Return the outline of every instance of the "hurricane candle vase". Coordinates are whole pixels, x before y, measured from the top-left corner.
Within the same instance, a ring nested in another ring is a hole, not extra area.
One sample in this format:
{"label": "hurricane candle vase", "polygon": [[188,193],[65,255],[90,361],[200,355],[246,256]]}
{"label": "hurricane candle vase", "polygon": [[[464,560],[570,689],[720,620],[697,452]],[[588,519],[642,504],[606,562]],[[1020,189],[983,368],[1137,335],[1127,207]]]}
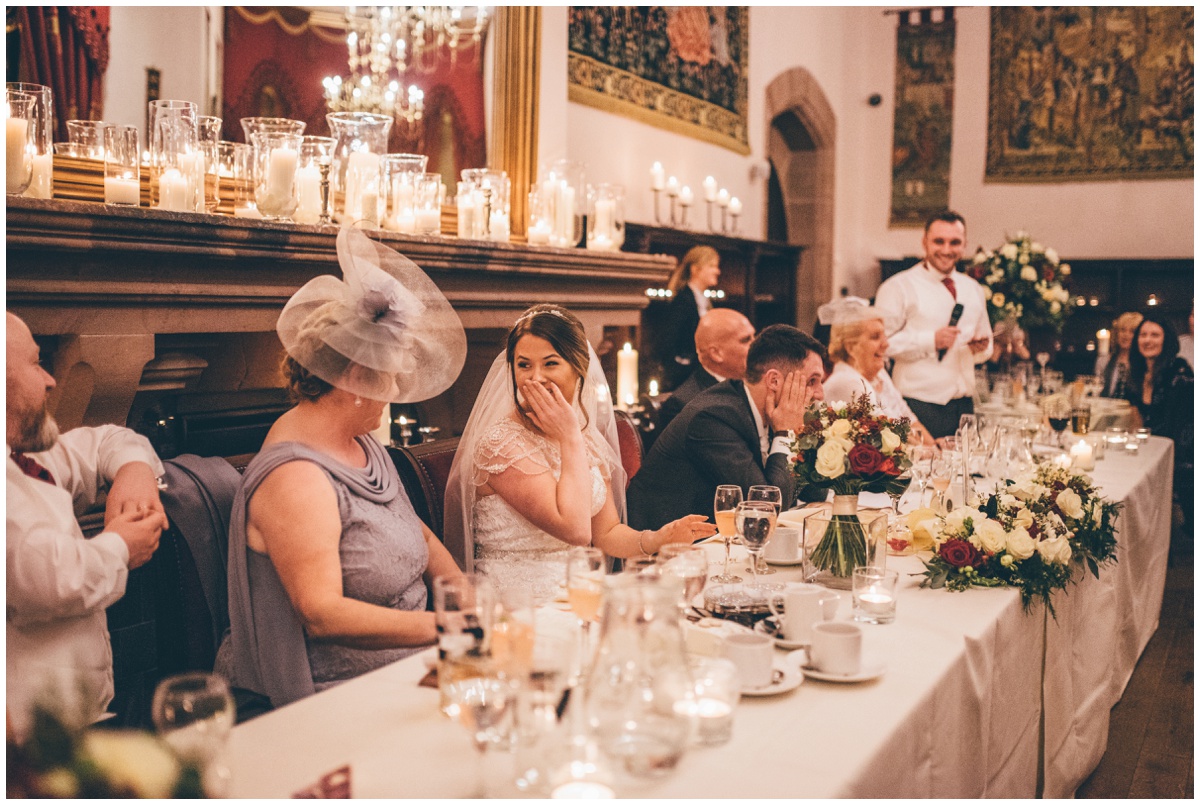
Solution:
{"label": "hurricane candle vase", "polygon": [[296,177],[299,161],[301,135],[272,133],[256,133],[252,145],[254,155],[255,175],[255,194],[256,206],[264,218],[271,220],[290,220],[298,205],[296,190]]}
{"label": "hurricane candle vase", "polygon": [[44,85],[20,82],[11,82],[6,85],[6,89],[26,93],[35,97],[36,101],[28,128],[26,149],[32,153],[32,167],[30,183],[22,195],[34,198],[49,199],[53,197],[53,111],[52,90]]}
{"label": "hurricane candle vase", "polygon": [[416,195],[414,201],[414,213],[417,235],[435,235],[441,233],[441,210],[444,188],[441,175],[436,173],[425,173],[417,181]]}
{"label": "hurricane candle vase", "polygon": [[427,164],[427,156],[414,154],[388,154],[382,158],[382,183],[384,195],[383,201],[384,215],[382,223],[384,228],[406,234],[416,234],[415,203],[419,181],[424,177]]}
{"label": "hurricane candle vase", "polygon": [[591,250],[610,251],[619,251],[624,242],[624,188],[620,185],[603,183],[589,186],[588,199],[586,248]]}
{"label": "hurricane candle vase", "polygon": [[68,133],[68,141],[72,144],[76,157],[103,161],[104,155],[104,130],[110,125],[102,121],[84,120],[67,120],[66,125]]}
{"label": "hurricane candle vase", "polygon": [[34,115],[37,98],[31,94],[13,90],[6,90],[6,192],[10,195],[19,195],[27,189],[32,177],[32,152],[30,140],[30,127]]}
{"label": "hurricane candle vase", "polygon": [[507,172],[487,169],[466,169],[462,171],[463,181],[469,183],[479,194],[474,198],[482,204],[482,209],[475,212],[479,217],[479,222],[476,230],[481,238],[503,242],[509,240],[510,230],[510,183]]}
{"label": "hurricane candle vase", "polygon": [[197,125],[199,150],[204,159],[203,209],[198,211],[215,214],[219,205],[220,165],[218,151],[223,120],[217,116],[198,116]]}
{"label": "hurricane candle vase", "polygon": [[319,224],[325,211],[325,197],[322,190],[322,166],[327,173],[336,145],[336,140],[330,137],[306,135],[301,140],[299,162],[296,178],[297,197],[298,207],[292,218],[297,222],[304,224]]}
{"label": "hurricane candle vase", "polygon": [[583,235],[582,228],[585,200],[584,165],[564,159],[552,164],[544,171],[538,183],[542,207],[541,215],[551,223],[549,245],[560,247],[575,247]]}
{"label": "hurricane candle vase", "polygon": [[254,134],[267,132],[285,134],[303,135],[306,127],[306,122],[297,120],[277,117],[246,117],[239,120],[242,127],[246,144],[250,144]]}
{"label": "hurricane candle vase", "polygon": [[106,204],[139,206],[141,198],[139,137],[137,128],[133,126],[113,125],[104,130],[104,199]]}
{"label": "hurricane candle vase", "polygon": [[188,101],[161,100],[149,102],[149,134],[151,206],[170,211],[194,211],[203,205],[203,157],[199,152],[197,104]]}
{"label": "hurricane candle vase", "polygon": [[379,206],[381,157],[386,153],[388,139],[394,118],[384,115],[355,112],[339,112],[326,115],[330,130],[337,143],[334,150],[331,174],[334,215],[342,223],[362,222],[368,225],[377,225],[379,220]]}

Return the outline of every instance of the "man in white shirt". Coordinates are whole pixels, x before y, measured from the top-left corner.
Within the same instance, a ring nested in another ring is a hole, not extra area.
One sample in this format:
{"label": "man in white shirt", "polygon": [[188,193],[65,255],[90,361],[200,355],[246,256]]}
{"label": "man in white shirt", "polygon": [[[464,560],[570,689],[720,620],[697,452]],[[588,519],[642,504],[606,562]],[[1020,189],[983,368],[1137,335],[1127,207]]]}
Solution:
{"label": "man in white shirt", "polygon": [[[150,560],[167,521],[160,504],[156,479],[164,470],[146,438],[120,427],[79,428],[59,436],[57,425],[47,411],[47,394],[56,381],[40,366],[38,348],[24,322],[12,313],[6,313],[6,439],[8,450],[6,486],[6,707],[18,741],[26,738],[34,705],[43,704],[56,708],[64,717],[85,725],[101,717],[113,695],[112,655],[104,610],[124,594],[128,571]],[[90,540],[84,538],[76,517],[107,490],[105,530]]]}
{"label": "man in white shirt", "polygon": [[[992,351],[992,333],[987,314],[985,290],[974,280],[956,269],[965,248],[965,222],[961,215],[946,210],[927,221],[922,243],[926,257],[919,263],[891,277],[879,287],[874,305],[884,313],[899,317],[904,323],[901,329],[889,337],[888,355],[896,360],[891,378],[917,417],[936,439],[956,432],[961,414],[974,412],[975,365],[985,362]],[[956,303],[963,307],[956,325],[949,324]]]}

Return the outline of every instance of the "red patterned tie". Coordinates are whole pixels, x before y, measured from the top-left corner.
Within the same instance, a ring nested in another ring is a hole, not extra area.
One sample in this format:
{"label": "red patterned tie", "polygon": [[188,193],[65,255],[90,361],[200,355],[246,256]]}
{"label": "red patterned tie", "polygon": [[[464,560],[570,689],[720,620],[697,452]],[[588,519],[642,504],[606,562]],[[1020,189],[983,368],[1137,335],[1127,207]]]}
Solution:
{"label": "red patterned tie", "polygon": [[35,460],[24,453],[13,451],[12,457],[24,474],[32,478],[55,485],[55,480],[50,471]]}
{"label": "red patterned tie", "polygon": [[942,282],[949,292],[954,299],[957,300],[956,288],[953,280],[949,277],[945,277]]}

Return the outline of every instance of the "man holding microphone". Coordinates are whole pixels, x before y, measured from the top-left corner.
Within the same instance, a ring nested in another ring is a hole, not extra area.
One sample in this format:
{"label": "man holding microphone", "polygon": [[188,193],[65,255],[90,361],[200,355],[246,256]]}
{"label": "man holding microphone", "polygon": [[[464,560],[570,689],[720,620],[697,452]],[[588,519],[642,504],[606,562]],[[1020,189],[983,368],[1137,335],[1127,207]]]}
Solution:
{"label": "man holding microphone", "polygon": [[874,305],[884,313],[900,317],[904,324],[898,332],[889,335],[888,355],[895,360],[892,379],[917,417],[936,439],[956,433],[961,415],[974,411],[975,365],[985,362],[992,352],[992,333],[988,318],[986,291],[974,279],[956,270],[965,248],[965,220],[958,213],[947,211],[934,215],[926,224],[922,241],[924,260],[886,280],[879,288]]}

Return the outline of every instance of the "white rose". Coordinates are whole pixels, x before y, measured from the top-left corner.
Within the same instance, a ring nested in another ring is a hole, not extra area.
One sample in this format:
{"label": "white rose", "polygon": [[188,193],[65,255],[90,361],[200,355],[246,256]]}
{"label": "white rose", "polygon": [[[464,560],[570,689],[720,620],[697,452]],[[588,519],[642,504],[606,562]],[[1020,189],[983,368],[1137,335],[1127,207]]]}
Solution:
{"label": "white rose", "polygon": [[1020,527],[1027,528],[1033,525],[1034,519],[1032,512],[1028,509],[1022,508],[1014,515],[1013,520],[1014,524]]}
{"label": "white rose", "polygon": [[984,518],[981,522],[977,522],[975,530],[979,539],[980,547],[989,554],[994,554],[1004,550],[1007,541],[1005,532],[1002,526],[994,520]]}
{"label": "white rose", "polygon": [[1028,264],[1029,260],[1029,255],[1023,251],[1018,258],[1018,262],[1022,265]]}
{"label": "white rose", "polygon": [[849,436],[852,426],[848,419],[838,419],[831,424],[828,430],[828,436],[839,439],[843,439]]}
{"label": "white rose", "polygon": [[85,733],[83,750],[105,774],[116,790],[130,790],[137,796],[147,798],[162,798],[169,797],[179,776],[179,767],[173,755],[158,739],[148,733],[113,730],[98,730]]}
{"label": "white rose", "polygon": [[1065,488],[1056,496],[1055,501],[1062,513],[1067,517],[1073,519],[1081,519],[1084,515],[1081,497],[1073,489]]}
{"label": "white rose", "polygon": [[1003,307],[1005,303],[1005,298],[1004,294],[1000,292],[996,292],[992,297],[992,304],[997,307]]}
{"label": "white rose", "polygon": [[1037,270],[1030,266],[1026,265],[1021,269],[1020,277],[1023,281],[1030,282],[1036,282],[1038,278]]}
{"label": "white rose", "polygon": [[1057,314],[1061,311],[1062,307],[1061,302],[1055,301],[1050,304],[1050,312],[1053,314]]}
{"label": "white rose", "polygon": [[986,253],[982,251],[977,251],[971,261],[975,264],[980,264],[984,263],[987,259]]}
{"label": "white rose", "polygon": [[1004,507],[1020,507],[1021,503],[1013,496],[1009,494],[1001,494],[999,497],[999,504]]}
{"label": "white rose", "polygon": [[1037,549],[1043,560],[1047,563],[1065,565],[1070,561],[1072,553],[1069,542],[1065,537],[1060,536],[1052,539],[1040,541],[1037,545]]}
{"label": "white rose", "polygon": [[1030,246],[1031,251],[1035,253],[1041,253],[1045,251],[1043,245],[1039,242],[1032,242]]}
{"label": "white rose", "polygon": [[1096,527],[1101,526],[1103,519],[1103,506],[1096,504],[1093,509],[1092,519]]}
{"label": "white rose", "polygon": [[978,520],[981,516],[979,511],[965,506],[961,506],[948,513],[945,517],[946,525],[955,532],[962,532],[965,527],[965,520],[970,519]]}
{"label": "white rose", "polygon": [[883,428],[880,433],[882,451],[886,453],[893,453],[900,447],[901,441],[898,435],[889,428]]}
{"label": "white rose", "polygon": [[1066,263],[1062,263],[1059,269],[1063,276],[1069,276],[1071,272],[1070,264]]}
{"label": "white rose", "polygon": [[1057,252],[1052,248],[1046,248],[1045,253],[1046,259],[1052,264],[1056,264],[1060,261]]}
{"label": "white rose", "polygon": [[1001,559],[1001,565],[1007,568],[1012,566],[1014,563],[1014,557],[1006,553]]}
{"label": "white rose", "polygon": [[1005,258],[1011,260],[1016,259],[1018,253],[1017,246],[1012,243],[1006,243],[1001,247],[1000,252]]}
{"label": "white rose", "polygon": [[1019,526],[1007,534],[1005,547],[1008,554],[1018,561],[1023,561],[1031,557],[1036,549],[1036,544],[1025,528]]}
{"label": "white rose", "polygon": [[1070,295],[1068,291],[1064,288],[1060,286],[1058,289],[1057,296],[1058,300],[1064,304],[1070,301]]}
{"label": "white rose", "polygon": [[817,472],[827,478],[834,479],[844,474],[845,470],[845,460],[846,452],[840,441],[832,440],[826,442],[817,450],[817,458],[815,466]]}

